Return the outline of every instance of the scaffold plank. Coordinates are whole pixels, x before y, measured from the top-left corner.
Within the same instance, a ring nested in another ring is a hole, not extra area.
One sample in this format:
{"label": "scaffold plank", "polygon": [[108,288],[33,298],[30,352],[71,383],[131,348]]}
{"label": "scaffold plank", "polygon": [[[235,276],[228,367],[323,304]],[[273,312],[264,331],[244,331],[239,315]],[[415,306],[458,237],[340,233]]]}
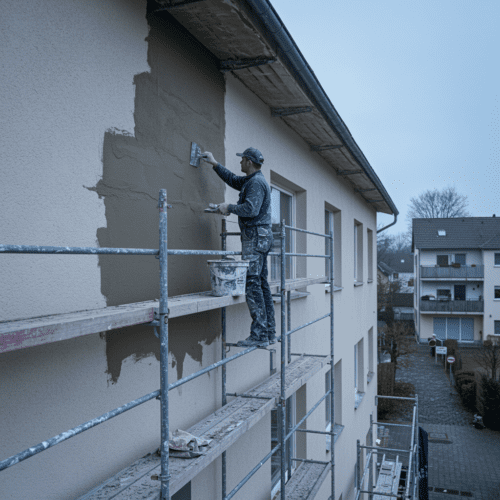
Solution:
{"label": "scaffold plank", "polygon": [[[271,411],[275,404],[273,400],[237,398],[188,430],[193,435],[212,440],[204,455],[191,459],[183,459],[170,457],[170,495],[174,494],[219,456],[240,437]],[[160,456],[155,452],[139,460],[97,488],[80,498],[80,500],[129,499],[159,499],[160,482],[150,477],[154,475],[160,475]]]}
{"label": "scaffold plank", "polygon": [[[398,491],[402,467],[402,462],[396,461],[384,460],[381,465],[374,493],[374,500],[396,500]],[[380,495],[376,495],[376,493],[393,494],[396,496],[390,497]]]}
{"label": "scaffold plank", "polygon": [[[170,491],[171,495],[180,489],[226,450],[276,406],[276,398],[279,394],[280,375],[279,371],[261,384],[247,393],[270,399],[257,399],[238,397],[229,403],[190,428],[188,432],[196,436],[212,440],[203,456],[191,459],[170,458],[170,472],[171,476]],[[160,458],[155,452],[142,458],[78,500],[120,500],[141,498],[153,500],[159,498],[159,481],[151,479],[151,475],[160,475]],[[301,357],[287,366],[286,381],[286,393],[288,397],[323,367],[326,362],[325,358]],[[308,472],[311,483],[316,468]],[[315,485],[314,480],[311,489]]]}
{"label": "scaffold plank", "polygon": [[[69,339],[86,335],[108,331],[151,322],[158,307],[158,300],[142,302],[91,310],[66,313],[41,317],[0,322],[0,353],[16,350]],[[245,302],[245,295],[216,297],[208,291],[198,293],[176,296],[169,298],[169,317],[173,318],[239,304]],[[309,285],[325,282],[323,277],[318,278],[289,280],[286,286],[288,290],[303,288]],[[271,287],[273,293],[279,293],[279,284],[272,282]]]}
{"label": "scaffold plank", "polygon": [[287,500],[313,500],[319,491],[331,468],[329,464],[306,463],[302,463],[295,471],[286,485],[285,494]]}

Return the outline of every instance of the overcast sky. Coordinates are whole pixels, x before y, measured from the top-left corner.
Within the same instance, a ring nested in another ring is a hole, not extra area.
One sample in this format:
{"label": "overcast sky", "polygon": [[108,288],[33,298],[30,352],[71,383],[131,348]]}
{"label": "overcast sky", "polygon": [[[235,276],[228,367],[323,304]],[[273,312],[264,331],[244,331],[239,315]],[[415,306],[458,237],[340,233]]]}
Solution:
{"label": "overcast sky", "polygon": [[[398,223],[388,231],[395,233],[406,230],[406,216],[409,199],[427,189],[455,186],[459,193],[467,195],[472,216],[500,216],[500,0],[308,0],[270,0],[356,141],[381,180],[399,210]],[[378,220],[387,225],[394,217],[380,214]]]}

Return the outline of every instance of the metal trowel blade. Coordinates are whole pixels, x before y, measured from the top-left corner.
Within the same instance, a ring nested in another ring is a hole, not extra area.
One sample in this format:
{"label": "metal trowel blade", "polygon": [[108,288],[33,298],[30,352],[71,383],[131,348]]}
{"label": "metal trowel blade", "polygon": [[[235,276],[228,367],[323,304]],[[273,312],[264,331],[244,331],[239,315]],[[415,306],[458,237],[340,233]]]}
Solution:
{"label": "metal trowel blade", "polygon": [[192,142],[191,147],[190,161],[190,165],[194,166],[195,167],[199,167],[200,165],[200,160],[202,156],[201,150],[199,146],[194,142]]}

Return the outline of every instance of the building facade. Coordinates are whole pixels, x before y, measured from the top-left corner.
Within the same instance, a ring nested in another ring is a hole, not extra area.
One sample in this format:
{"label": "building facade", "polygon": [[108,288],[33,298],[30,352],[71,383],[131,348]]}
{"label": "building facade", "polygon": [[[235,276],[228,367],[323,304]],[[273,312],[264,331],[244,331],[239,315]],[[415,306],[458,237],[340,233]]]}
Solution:
{"label": "building facade", "polygon": [[[334,232],[334,290],[325,285],[330,277],[323,258],[289,257],[285,274],[291,288],[290,326],[296,327],[328,312],[334,294],[334,343],[335,497],[350,500],[355,496],[356,440],[367,444],[370,414],[376,418],[376,242],[377,212],[398,213],[393,203],[283,26],[278,42],[266,22],[277,16],[268,1],[151,2],[130,0],[62,3],[44,0],[21,12],[13,1],[3,2],[5,27],[2,59],[8,62],[5,90],[0,99],[2,114],[12,118],[2,126],[1,244],[158,249],[158,192],[165,187],[168,201],[168,246],[173,249],[220,250],[221,217],[203,212],[210,203],[236,203],[238,192],[225,187],[209,165],[189,165],[191,142],[195,142],[238,175],[239,153],[251,145],[261,150],[265,159],[263,172],[272,189],[274,224],[284,219],[288,225],[323,234]],[[82,255],[2,255],[0,330],[0,387],[2,430],[2,460],[159,388],[160,345],[151,325],[159,298],[158,261],[150,256]],[[159,447],[160,436],[159,402],[154,399],[124,414],[0,472],[2,499],[33,499],[78,499]],[[224,303],[211,298],[206,256],[173,256],[169,259],[168,292],[171,297],[169,328],[169,380],[175,382],[221,359],[221,305],[226,306],[227,344],[249,336],[250,318],[243,296]],[[221,409],[221,369],[216,369],[170,391],[170,430],[191,428]],[[278,438],[274,401],[226,449],[228,492],[272,449]],[[266,382],[279,367],[280,347],[277,343],[274,364],[269,350],[256,350],[227,365],[228,392],[242,394]],[[290,422],[298,422],[329,388],[329,363],[319,362],[297,381],[287,400]],[[191,478],[176,483],[173,500],[221,498],[222,457],[219,453]],[[290,336],[292,352],[322,357],[330,353],[330,329],[326,319]],[[270,459],[233,498],[253,500],[268,499],[281,487],[276,463]],[[291,443],[291,458],[330,461],[330,446],[325,435],[297,433]],[[325,254],[325,240],[304,233],[286,235],[290,253]],[[304,429],[330,431],[328,408],[324,401],[303,425]],[[279,293],[280,265],[273,256],[268,260],[274,292]],[[316,490],[318,500],[330,498],[329,469]],[[241,251],[238,237],[228,238],[228,250]],[[286,478],[291,480],[300,463],[290,462]],[[236,216],[227,217],[228,231],[237,231]],[[282,308],[276,303],[277,325]]]}
{"label": "building facade", "polygon": [[434,333],[440,339],[455,339],[462,343],[482,342],[500,335],[500,273],[500,223],[496,217],[470,217],[449,219],[413,219],[413,247],[415,254],[415,273],[416,279],[414,299],[416,326],[421,341],[427,339]]}

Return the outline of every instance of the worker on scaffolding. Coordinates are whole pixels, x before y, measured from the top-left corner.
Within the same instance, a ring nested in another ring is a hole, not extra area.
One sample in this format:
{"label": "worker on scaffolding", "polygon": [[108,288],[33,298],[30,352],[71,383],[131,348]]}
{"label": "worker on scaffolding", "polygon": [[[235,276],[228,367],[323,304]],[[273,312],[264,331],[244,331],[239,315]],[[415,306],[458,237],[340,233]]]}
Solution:
{"label": "worker on scaffolding", "polygon": [[221,179],[227,184],[240,192],[239,199],[237,205],[223,203],[218,206],[219,213],[226,215],[233,213],[237,215],[241,233],[242,251],[242,259],[250,261],[246,281],[246,300],[252,319],[251,332],[249,338],[238,342],[238,346],[265,346],[276,343],[276,329],[274,305],[270,287],[267,279],[268,275],[267,256],[272,247],[273,241],[271,225],[271,190],[261,170],[264,159],[262,154],[259,150],[249,147],[242,153],[237,153],[241,158],[241,170],[246,176],[237,176],[216,161],[212,153],[208,152],[203,153],[203,159],[210,164]]}

